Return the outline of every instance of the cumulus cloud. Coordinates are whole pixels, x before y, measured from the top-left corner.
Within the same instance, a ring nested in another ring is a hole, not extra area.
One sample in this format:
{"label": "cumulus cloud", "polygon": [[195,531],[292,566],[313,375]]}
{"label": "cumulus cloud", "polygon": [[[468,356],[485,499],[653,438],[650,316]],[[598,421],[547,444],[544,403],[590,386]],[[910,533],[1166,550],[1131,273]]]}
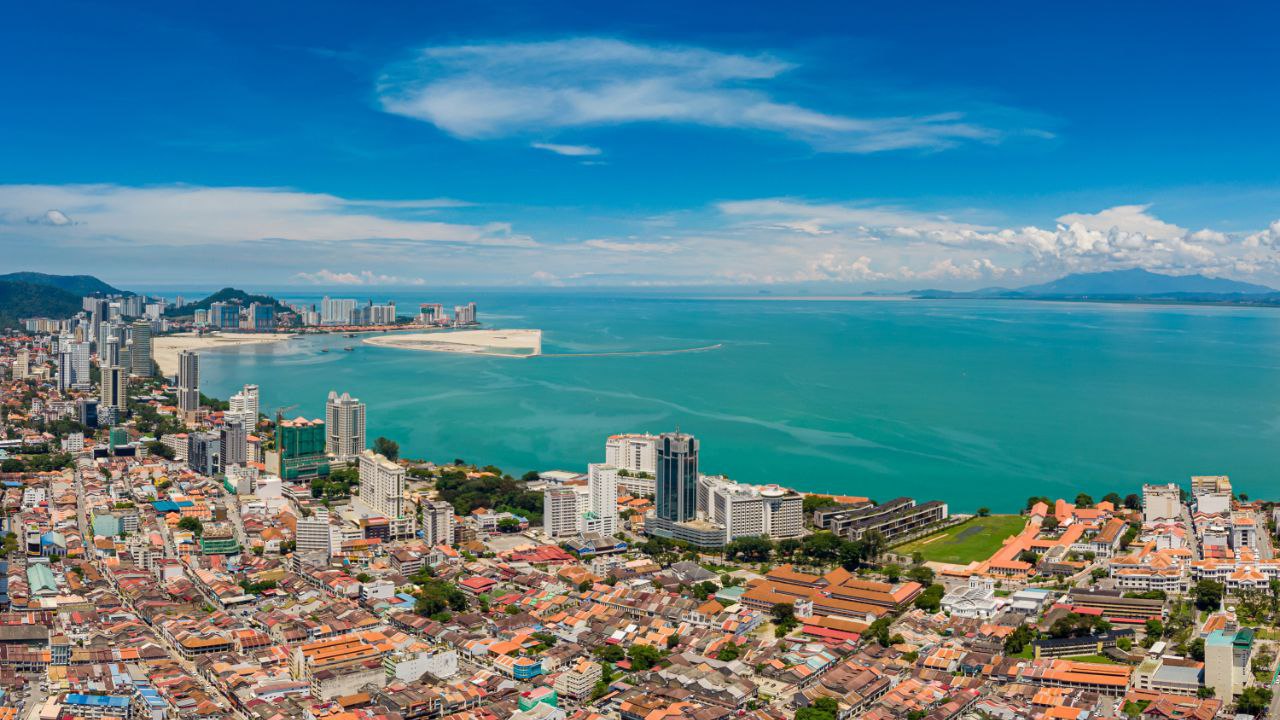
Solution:
{"label": "cumulus cloud", "polygon": [[601,155],[603,151],[599,148],[587,145],[576,145],[534,142],[536,143],[531,143],[531,147],[548,151],[557,154],[572,157],[585,157]]}
{"label": "cumulus cloud", "polygon": [[766,54],[736,54],[689,46],[657,46],[614,39],[585,37],[541,42],[508,42],[426,47],[411,60],[389,68],[379,80],[378,92],[385,111],[425,121],[454,136],[469,139],[492,138],[581,127],[646,122],[674,123],[773,132],[808,143],[822,151],[864,153],[904,149],[941,149],[968,142],[997,142],[1004,134],[953,111],[878,117],[863,117],[826,112],[777,99],[779,78],[795,65]]}
{"label": "cumulus cloud", "polygon": [[383,286],[417,286],[424,285],[426,281],[421,278],[409,278],[375,273],[369,270],[357,272],[336,272],[324,269],[313,272],[299,272],[294,275],[295,279],[305,282],[318,285]]}
{"label": "cumulus cloud", "polygon": [[1151,205],[1122,205],[1109,208],[1093,214],[1079,213],[1066,214],[1056,220],[1063,225],[1078,225],[1090,231],[1109,232],[1113,230],[1131,234],[1140,234],[1146,237],[1157,239],[1171,239],[1185,236],[1188,230],[1160,220],[1147,212]]}
{"label": "cumulus cloud", "polygon": [[386,200],[350,199],[323,193],[310,193],[281,188],[192,186],[184,185],[137,187],[114,185],[0,185],[0,232],[7,225],[6,218],[42,217],[40,224],[59,227],[58,242],[88,244],[104,242],[171,246],[240,243],[268,239],[318,243],[377,240],[524,247],[536,245],[531,237],[513,232],[509,223],[464,224],[422,219],[421,211],[458,206],[458,200]]}

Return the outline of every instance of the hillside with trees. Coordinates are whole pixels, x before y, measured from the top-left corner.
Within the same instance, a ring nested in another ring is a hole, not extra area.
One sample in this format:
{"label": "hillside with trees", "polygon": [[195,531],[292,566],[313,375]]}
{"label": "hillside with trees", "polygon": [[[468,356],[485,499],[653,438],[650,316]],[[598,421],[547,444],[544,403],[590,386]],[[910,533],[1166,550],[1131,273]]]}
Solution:
{"label": "hillside with trees", "polygon": [[82,301],[80,296],[52,286],[25,282],[0,280],[0,327],[18,327],[20,319],[30,317],[47,317],[60,319],[70,317],[82,309]]}
{"label": "hillside with trees", "polygon": [[0,275],[0,282],[19,282],[56,288],[67,292],[79,297],[94,295],[131,295],[135,293],[118,289],[91,275],[53,275],[35,272],[17,272]]}
{"label": "hillside with trees", "polygon": [[290,312],[289,308],[272,296],[251,294],[247,292],[236,288],[226,287],[196,302],[177,308],[168,308],[164,314],[169,317],[184,317],[193,316],[196,310],[207,310],[213,304],[218,302],[236,304],[246,307],[253,303],[274,306],[277,313]]}

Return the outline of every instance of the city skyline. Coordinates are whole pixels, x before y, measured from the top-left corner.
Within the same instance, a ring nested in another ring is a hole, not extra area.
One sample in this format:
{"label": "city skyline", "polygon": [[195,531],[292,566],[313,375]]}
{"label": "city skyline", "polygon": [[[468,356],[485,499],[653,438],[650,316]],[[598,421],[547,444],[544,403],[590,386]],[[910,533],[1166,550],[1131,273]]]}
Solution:
{"label": "city skyline", "polygon": [[1268,139],[1278,100],[1265,89],[1270,8],[1241,7],[1208,15],[1191,8],[1120,8],[1098,4],[1035,13],[1014,4],[959,9],[936,3],[907,8],[803,8],[781,18],[763,6],[614,8],[588,18],[566,3],[489,9],[468,4],[390,5],[375,15],[332,6],[299,18],[291,10],[253,10],[272,37],[193,9],[62,9],[56,4],[20,9],[2,44],[11,95],[38,100],[0,119],[11,149],[0,182],[0,241],[17,267],[57,272],[71,258],[122,285],[141,285],[200,256],[202,282],[280,287],[466,285],[619,287],[826,284],[872,289],[1021,285],[1070,272],[1135,267],[1279,283],[1276,151]]}

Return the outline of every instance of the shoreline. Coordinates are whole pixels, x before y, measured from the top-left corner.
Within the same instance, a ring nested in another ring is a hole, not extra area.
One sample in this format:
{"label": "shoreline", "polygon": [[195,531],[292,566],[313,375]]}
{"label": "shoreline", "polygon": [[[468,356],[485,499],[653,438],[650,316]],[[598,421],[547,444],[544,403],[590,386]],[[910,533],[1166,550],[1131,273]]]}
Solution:
{"label": "shoreline", "polygon": [[542,331],[538,329],[492,329],[488,330],[466,330],[447,332],[427,332],[388,334],[362,338],[360,342],[374,346],[417,351],[435,352],[509,358],[527,358],[541,355]]}
{"label": "shoreline", "polygon": [[243,333],[225,334],[215,333],[200,335],[189,333],[158,336],[152,339],[152,353],[162,375],[169,376],[176,374],[178,370],[178,359],[180,352],[186,350],[199,351],[276,343],[288,340],[295,335],[287,333]]}

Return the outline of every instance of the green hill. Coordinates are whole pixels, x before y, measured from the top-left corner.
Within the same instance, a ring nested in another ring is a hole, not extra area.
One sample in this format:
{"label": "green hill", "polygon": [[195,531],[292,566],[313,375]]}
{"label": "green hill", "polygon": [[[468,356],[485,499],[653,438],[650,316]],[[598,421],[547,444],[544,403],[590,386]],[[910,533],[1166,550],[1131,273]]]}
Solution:
{"label": "green hill", "polygon": [[192,316],[196,310],[207,310],[213,303],[220,302],[238,304],[246,307],[252,303],[256,303],[274,306],[277,313],[289,312],[289,308],[271,296],[250,294],[242,290],[228,287],[220,290],[197,302],[185,305],[180,308],[169,308],[165,314],[170,317],[183,317]]}
{"label": "green hill", "polygon": [[24,282],[0,280],[0,327],[18,327],[18,322],[21,318],[34,317],[69,318],[82,309],[82,301],[79,295],[49,285]]}
{"label": "green hill", "polygon": [[112,294],[125,295],[133,295],[134,293],[118,289],[91,275],[52,275],[35,272],[17,272],[0,275],[0,282],[18,282],[51,287],[63,290],[76,296],[81,297],[97,294],[108,295]]}

